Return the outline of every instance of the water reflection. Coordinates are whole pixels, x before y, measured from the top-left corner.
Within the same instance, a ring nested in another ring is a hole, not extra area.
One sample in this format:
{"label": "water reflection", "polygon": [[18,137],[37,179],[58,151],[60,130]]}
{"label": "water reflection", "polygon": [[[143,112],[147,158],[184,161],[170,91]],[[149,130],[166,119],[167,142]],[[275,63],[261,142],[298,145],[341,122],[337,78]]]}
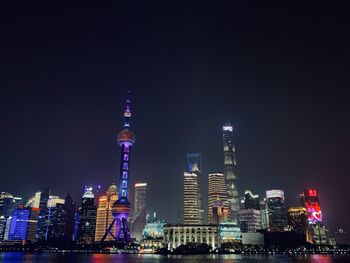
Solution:
{"label": "water reflection", "polygon": [[346,256],[314,255],[305,255],[292,257],[281,255],[199,255],[186,256],[174,255],[169,256],[155,255],[137,255],[115,254],[95,254],[73,253],[37,253],[8,252],[4,253],[0,253],[0,262],[10,263],[15,262],[22,263],[37,262],[41,263],[48,262],[80,263],[84,262],[91,263],[106,263],[119,262],[142,263],[158,263],[181,262],[199,263],[206,262],[231,263],[242,262],[246,263],[251,262],[288,262],[313,263],[320,262],[322,263],[337,262],[341,263],[350,262],[350,257]]}

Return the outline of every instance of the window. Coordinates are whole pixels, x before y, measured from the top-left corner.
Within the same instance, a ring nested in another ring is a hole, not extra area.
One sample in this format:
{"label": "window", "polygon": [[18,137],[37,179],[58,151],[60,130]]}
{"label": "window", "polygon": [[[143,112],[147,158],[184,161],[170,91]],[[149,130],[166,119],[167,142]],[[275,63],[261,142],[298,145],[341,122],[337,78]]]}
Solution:
{"label": "window", "polygon": [[123,177],[123,179],[127,179],[128,177],[128,172],[127,171],[123,171],[122,179]]}
{"label": "window", "polygon": [[125,162],[123,164],[123,170],[128,170],[128,164],[129,163]]}
{"label": "window", "polygon": [[124,161],[128,161],[129,159],[129,155],[128,154],[124,154],[124,159],[123,157]]}

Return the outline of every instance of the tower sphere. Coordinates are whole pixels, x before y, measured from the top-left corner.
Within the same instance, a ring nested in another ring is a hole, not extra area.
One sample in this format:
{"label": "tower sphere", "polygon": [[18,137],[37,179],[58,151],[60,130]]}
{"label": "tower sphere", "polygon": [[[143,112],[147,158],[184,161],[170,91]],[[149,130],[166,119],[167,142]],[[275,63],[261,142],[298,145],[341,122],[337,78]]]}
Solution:
{"label": "tower sphere", "polygon": [[131,211],[131,205],[127,199],[125,198],[120,198],[113,203],[112,208],[112,213],[114,217],[122,216],[127,218]]}
{"label": "tower sphere", "polygon": [[133,132],[129,130],[125,129],[120,132],[119,133],[117,139],[119,145],[121,145],[125,143],[127,143],[131,144],[131,145],[135,143],[135,136]]}

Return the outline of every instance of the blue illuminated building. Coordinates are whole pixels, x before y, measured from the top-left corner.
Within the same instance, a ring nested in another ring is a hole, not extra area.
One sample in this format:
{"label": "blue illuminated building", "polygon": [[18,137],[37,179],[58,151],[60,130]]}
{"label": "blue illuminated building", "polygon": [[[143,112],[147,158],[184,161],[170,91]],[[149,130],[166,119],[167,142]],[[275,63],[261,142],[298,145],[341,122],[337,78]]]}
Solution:
{"label": "blue illuminated building", "polygon": [[30,210],[28,209],[15,209],[13,212],[10,225],[8,240],[25,240],[26,238],[27,231],[30,214]]}

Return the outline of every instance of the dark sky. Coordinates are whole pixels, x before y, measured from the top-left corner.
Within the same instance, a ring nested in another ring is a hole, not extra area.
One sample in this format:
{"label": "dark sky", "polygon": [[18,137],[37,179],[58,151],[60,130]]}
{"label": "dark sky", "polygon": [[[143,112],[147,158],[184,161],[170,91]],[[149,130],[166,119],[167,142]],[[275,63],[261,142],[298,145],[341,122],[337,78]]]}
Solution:
{"label": "dark sky", "polygon": [[0,78],[0,172],[1,180],[0,189],[27,198],[39,188],[50,186],[54,194],[65,196],[69,191],[76,199],[80,199],[84,185],[101,183],[105,187],[118,178],[120,149],[115,144],[116,135],[121,128],[125,91],[131,89],[133,98],[132,126],[137,138],[132,157],[132,182],[144,181],[149,183],[148,208],[170,221],[175,221],[176,210],[182,208],[182,178],[186,165],[186,152],[202,152],[203,181],[207,181],[207,172],[222,171],[223,161],[221,125],[227,121],[233,122],[238,163],[239,192],[249,189],[262,195],[266,189],[285,189],[288,205],[298,205],[298,195],[307,186],[319,188],[325,221],[330,228],[343,227],[350,233],[348,219],[350,215],[348,202],[350,162],[349,49],[350,10],[346,6],[312,5],[269,6],[265,3],[241,5],[224,1],[174,3],[150,4],[125,1],[131,4],[64,4],[60,2],[37,5],[32,3],[1,5]]}

